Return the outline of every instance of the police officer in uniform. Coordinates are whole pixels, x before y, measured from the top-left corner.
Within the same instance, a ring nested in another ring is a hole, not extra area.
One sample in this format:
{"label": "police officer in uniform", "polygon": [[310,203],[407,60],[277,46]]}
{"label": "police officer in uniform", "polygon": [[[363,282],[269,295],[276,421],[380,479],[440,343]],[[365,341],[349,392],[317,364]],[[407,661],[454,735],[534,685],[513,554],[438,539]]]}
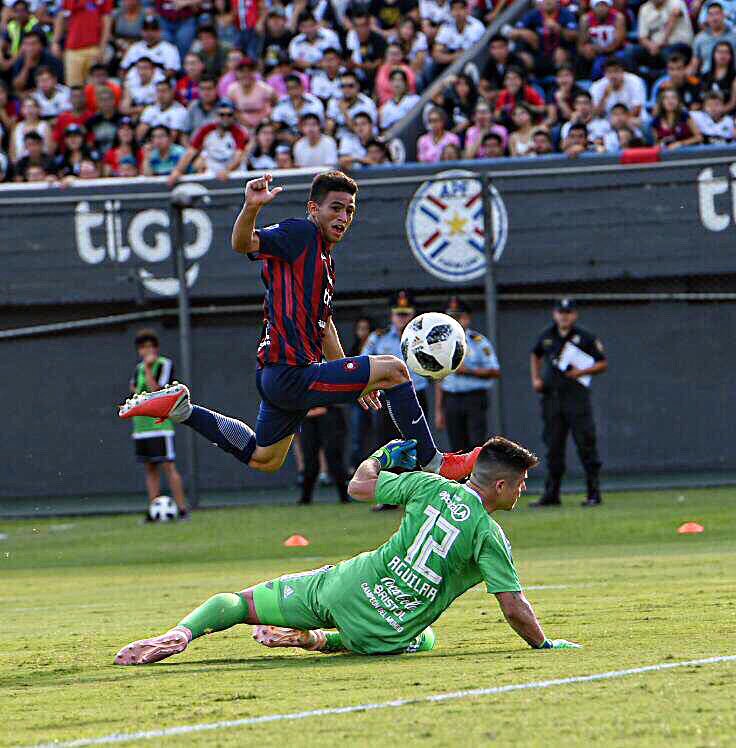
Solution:
{"label": "police officer in uniform", "polygon": [[484,335],[471,329],[471,308],[456,295],[448,300],[445,311],[460,323],[465,331],[467,348],[464,360],[458,371],[435,384],[435,426],[439,429],[447,429],[451,449],[455,451],[468,450],[476,445],[484,443],[488,436],[487,416],[489,393],[494,384],[494,380],[501,377],[498,359],[491,343]]}
{"label": "police officer in uniform", "polygon": [[547,474],[544,491],[539,500],[529,505],[534,508],[560,505],[560,484],[565,471],[565,451],[568,432],[571,431],[586,474],[587,497],[582,506],[598,506],[601,502],[599,483],[600,460],[597,449],[596,434],[589,389],[591,377],[605,372],[608,366],[602,343],[597,337],[577,326],[578,315],[575,300],[568,298],[556,302],[553,313],[554,324],[543,331],[532,350],[530,360],[532,388],[541,395],[542,414],[544,426],[543,439],[547,449]]}

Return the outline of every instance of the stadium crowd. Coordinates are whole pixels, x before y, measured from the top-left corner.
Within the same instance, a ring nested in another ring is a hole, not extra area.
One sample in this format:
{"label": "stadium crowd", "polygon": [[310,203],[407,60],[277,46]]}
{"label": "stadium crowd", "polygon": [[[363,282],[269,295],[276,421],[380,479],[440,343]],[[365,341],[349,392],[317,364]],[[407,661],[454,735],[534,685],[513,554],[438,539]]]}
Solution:
{"label": "stadium crowd", "polygon": [[116,7],[111,0],[4,0],[0,22],[0,181],[56,182],[103,177],[167,176],[171,185],[186,173],[208,173],[222,179],[235,170],[337,165],[346,170],[402,160],[402,147],[383,135],[419,102],[419,94],[429,90],[423,117],[427,132],[417,141],[418,161],[530,156],[561,152],[573,157],[587,151],[612,152],[651,145],[669,149],[686,145],[733,142],[736,104],[736,0],[601,0],[540,0],[514,27],[506,26],[490,40],[489,61],[481,71],[471,64],[459,75],[445,75],[446,68],[483,36],[486,26],[509,0],[407,0],[295,0],[282,6],[275,0],[120,0]]}

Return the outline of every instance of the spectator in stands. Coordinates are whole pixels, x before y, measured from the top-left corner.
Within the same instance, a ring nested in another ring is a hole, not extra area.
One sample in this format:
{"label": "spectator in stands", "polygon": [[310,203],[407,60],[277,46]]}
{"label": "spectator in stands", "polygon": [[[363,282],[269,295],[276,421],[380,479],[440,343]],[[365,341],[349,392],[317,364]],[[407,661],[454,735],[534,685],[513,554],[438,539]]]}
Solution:
{"label": "spectator in stands", "polygon": [[418,3],[414,0],[373,0],[369,5],[369,12],[375,22],[375,27],[378,32],[388,40],[396,34],[400,22],[405,15],[418,9]]}
{"label": "spectator in stands", "polygon": [[272,122],[268,121],[261,123],[256,129],[255,138],[250,141],[247,156],[247,170],[271,170],[276,168],[276,149],[277,145],[276,134],[276,128]]}
{"label": "spectator in stands", "polygon": [[36,165],[32,165],[27,168],[25,176],[25,182],[32,183],[55,181],[55,178],[45,170],[42,166]]}
{"label": "spectator in stands", "polygon": [[707,76],[711,71],[713,56],[716,45],[723,43],[730,44],[732,51],[736,46],[736,33],[726,22],[723,8],[720,2],[711,2],[707,8],[706,22],[703,30],[698,33],[693,42],[693,53],[689,69],[690,74]]}
{"label": "spectator in stands", "polygon": [[33,90],[37,87],[36,74],[39,68],[44,67],[51,68],[59,81],[64,81],[64,68],[59,58],[55,56],[46,50],[46,36],[40,28],[34,28],[23,36],[21,44],[20,54],[11,67],[12,87],[17,95]]}
{"label": "spectator in stands", "polygon": [[498,132],[488,132],[483,135],[478,148],[475,153],[475,158],[481,159],[493,159],[504,158],[506,155],[506,148],[504,144],[504,140]]}
{"label": "spectator in stands", "polygon": [[419,11],[423,26],[430,24],[438,29],[443,23],[452,21],[450,0],[420,0]]}
{"label": "spectator in stands", "polygon": [[37,89],[33,95],[39,106],[42,119],[53,119],[57,117],[63,112],[71,109],[70,91],[67,86],[60,84],[52,68],[43,66],[38,68],[36,73]]}
{"label": "spectator in stands", "polygon": [[460,147],[460,139],[456,134],[446,130],[447,115],[440,107],[436,107],[430,111],[428,118],[429,132],[419,137],[417,144],[417,157],[420,162],[429,163],[437,163],[440,159],[442,151],[447,144],[453,144]]}
{"label": "spectator in stands", "polygon": [[451,76],[445,79],[450,85],[445,89],[444,94],[440,96],[439,105],[444,109],[448,116],[449,128],[463,140],[465,132],[470,126],[478,99],[478,91],[473,79],[468,74],[462,74],[455,76]]}
{"label": "spectator in stands", "polygon": [[723,10],[725,17],[725,22],[732,28],[736,28],[736,0],[710,0],[697,5],[693,4],[693,11],[696,7],[700,7],[697,16],[697,25],[703,29],[707,21],[707,14],[709,9],[714,2],[720,4]]}
{"label": "spectator in stands", "polygon": [[302,136],[293,145],[294,164],[298,167],[314,167],[319,166],[336,167],[338,162],[338,155],[337,144],[331,136],[324,133],[318,115],[311,113],[306,113],[300,119],[300,129]]}
{"label": "spectator in stands", "polygon": [[61,57],[62,39],[64,46],[64,64],[67,84],[72,85],[83,85],[93,64],[101,62],[111,38],[113,0],[63,0],[61,10],[55,17],[52,52],[57,56]]}
{"label": "spectator in stands", "polygon": [[578,54],[585,63],[585,73],[589,72],[591,79],[596,81],[602,77],[604,64],[608,56],[621,50],[625,44],[626,34],[626,24],[624,14],[613,8],[613,0],[593,0],[592,9],[581,17],[578,44]]}
{"label": "spectator in stands", "polygon": [[404,17],[398,27],[397,34],[390,37],[390,41],[398,43],[401,48],[403,57],[411,67],[418,79],[425,69],[429,49],[426,35],[420,29],[417,21],[410,17]]}
{"label": "spectator in stands", "polygon": [[381,130],[386,130],[398,122],[420,102],[420,96],[408,92],[408,77],[403,69],[399,68],[393,70],[390,76],[389,81],[392,91],[392,97],[380,107],[379,122]]}
{"label": "spectator in stands", "polygon": [[148,15],[144,20],[142,27],[142,40],[131,45],[120,64],[122,68],[127,74],[143,57],[148,59],[169,77],[177,77],[181,66],[181,59],[177,48],[168,41],[163,40],[159,20],[154,16]]}
{"label": "spectator in stands", "polygon": [[468,159],[479,158],[484,158],[488,155],[480,153],[483,137],[492,132],[498,135],[501,141],[502,152],[506,148],[508,137],[508,131],[502,126],[494,122],[492,112],[488,103],[484,100],[480,100],[476,106],[473,119],[473,125],[466,130],[464,157]]}
{"label": "spectator in stands", "polygon": [[558,67],[555,78],[555,84],[548,94],[546,101],[547,116],[546,125],[552,127],[570,119],[572,115],[576,96],[584,90],[575,81],[574,67],[566,63]]}
{"label": "spectator in stands", "polygon": [[240,49],[234,48],[227,51],[225,66],[225,70],[219,79],[217,85],[217,90],[218,100],[226,97],[227,91],[230,86],[237,81],[237,70],[240,63],[244,56]]}
{"label": "spectator in stands", "polygon": [[15,125],[11,138],[9,154],[12,162],[14,163],[27,154],[25,143],[25,137],[27,133],[33,131],[38,133],[43,139],[45,152],[49,153],[53,151],[52,129],[49,123],[40,119],[40,109],[35,99],[29,95],[23,98],[21,109],[22,119]]}
{"label": "spectator in stands", "polygon": [[[9,160],[7,156],[0,150],[0,183],[11,181],[13,170]],[[21,181],[20,179],[15,181]]]}
{"label": "spectator in stands", "polygon": [[366,155],[364,161],[364,165],[368,166],[372,166],[392,163],[393,159],[386,143],[375,138],[368,141],[366,145]]}
{"label": "spectator in stands", "polygon": [[283,7],[274,5],[269,10],[266,16],[264,26],[263,45],[261,56],[265,68],[270,69],[276,66],[281,54],[289,52],[289,46],[294,36],[287,25],[286,13]]}
{"label": "spectator in stands", "polygon": [[16,99],[11,100],[9,96],[8,85],[0,78],[0,131],[4,131],[4,135],[0,132],[0,149],[3,145],[7,146],[11,131],[13,130],[18,119],[19,110],[18,103]]}
{"label": "spectator in stands", "polygon": [[591,149],[587,127],[581,123],[576,123],[571,125],[568,131],[567,136],[563,141],[562,150],[568,157],[574,158]]}
{"label": "spectator in stands", "polygon": [[[618,152],[628,147],[634,138],[641,139],[642,135],[639,129],[632,125],[630,113],[625,104],[619,103],[614,106],[611,110],[608,121],[610,128],[603,136],[602,141],[602,145],[599,137],[594,139],[598,146],[600,151],[611,152]],[[625,133],[625,140],[622,140],[622,133]]]}
{"label": "spectator in stands", "polygon": [[572,53],[576,47],[578,35],[578,24],[574,13],[566,7],[560,7],[560,0],[540,0],[538,7],[528,12],[517,25],[515,29],[504,28],[503,32],[508,38],[516,43],[515,50],[524,61],[527,68],[534,71],[538,77],[551,76],[559,65],[570,61]]}
{"label": "spectator in stands", "polygon": [[387,45],[386,41],[382,35],[372,29],[372,20],[370,15],[364,11],[353,12],[352,19],[353,28],[348,32],[346,39],[346,47],[350,54],[351,68],[357,72],[366,90],[372,91],[374,87],[376,72],[383,61],[386,53]]}
{"label": "spectator in stands", "polygon": [[144,147],[143,171],[146,176],[159,176],[170,175],[174,170],[186,151],[184,147],[173,142],[172,133],[166,125],[156,125],[151,130],[150,138]]}
{"label": "spectator in stands", "polygon": [[643,114],[646,98],[646,87],[644,82],[639,76],[624,71],[623,63],[617,57],[611,57],[606,62],[604,68],[604,77],[592,84],[590,91],[592,98],[595,112],[597,116],[607,116],[614,105],[618,103],[626,104],[635,122],[640,122]]}
{"label": "spectator in stands", "polygon": [[485,34],[485,28],[482,22],[470,15],[466,0],[450,0],[452,20],[442,24],[436,36],[432,50],[433,63],[430,74],[434,78],[461,56],[464,52],[472,47]]}
{"label": "spectator in stands", "polygon": [[256,0],[231,0],[234,7],[234,19],[236,28],[239,32],[236,43],[246,56],[256,59],[260,56],[263,42],[262,35],[267,4]]}
{"label": "spectator in stands", "polygon": [[217,121],[218,87],[215,77],[204,74],[199,83],[199,98],[193,101],[188,108],[188,132],[194,133],[205,124]]}
{"label": "spectator in stands", "polygon": [[205,65],[205,72],[209,75],[219,78],[223,74],[226,64],[227,48],[220,42],[216,27],[207,16],[202,16],[197,31],[197,38],[191,49],[202,57]]}
{"label": "spectator in stands", "polygon": [[103,156],[112,148],[116,139],[118,128],[123,118],[116,106],[114,94],[108,89],[101,89],[98,95],[100,108],[99,112],[89,117],[84,124],[87,130],[92,136],[96,150]]}
{"label": "spectator in stands", "polygon": [[489,57],[482,72],[479,84],[479,90],[481,94],[490,104],[494,106],[498,91],[502,88],[506,72],[511,67],[524,69],[524,63],[519,56],[510,50],[509,41],[500,34],[496,34],[491,37],[489,44]]}
{"label": "spectator in stands", "polygon": [[450,143],[448,143],[443,149],[440,156],[440,161],[456,161],[461,159],[461,148],[457,145]]}
{"label": "spectator in stands", "polygon": [[[119,167],[117,173],[113,175],[123,178],[133,178],[139,176],[139,166],[137,160],[131,156],[124,156],[120,161]],[[110,176],[106,174],[103,170],[103,176]]]}
{"label": "spectator in stands", "polygon": [[[71,124],[78,124],[84,126],[93,113],[88,109],[84,91],[81,87],[74,87],[70,89],[70,109],[61,112],[55,121],[52,133],[54,148],[58,147],[63,141],[66,127]],[[0,114],[3,108],[0,105]]]}
{"label": "spectator in stands", "polygon": [[717,91],[722,94],[725,104],[725,113],[730,114],[736,109],[736,66],[734,56],[734,49],[729,42],[720,42],[714,46],[711,57],[710,71],[703,80],[703,91]]}
{"label": "spectator in stands", "polygon": [[706,144],[729,144],[733,142],[735,137],[733,116],[725,114],[725,110],[723,96],[720,91],[710,91],[705,94],[703,101],[703,111],[691,111],[691,116],[701,133]]}
{"label": "spectator in stands", "polygon": [[185,75],[179,79],[176,85],[175,92],[176,99],[184,106],[187,107],[200,96],[199,86],[205,71],[205,67],[203,59],[197,53],[189,52],[184,57],[184,67]]}
{"label": "spectator in stands", "polygon": [[323,103],[327,103],[331,97],[340,96],[340,84],[342,75],[346,72],[346,67],[342,64],[342,60],[339,50],[332,48],[327,48],[324,52],[318,69],[311,78],[311,92],[320,99]]}
{"label": "spectator in stands", "polygon": [[313,14],[306,10],[298,15],[298,33],[290,42],[288,52],[296,68],[303,71],[309,71],[316,69],[322,58],[324,51],[328,48],[341,49],[340,39],[334,31],[319,26]]}
{"label": "spectator in stands", "polygon": [[166,78],[160,69],[154,67],[153,61],[147,57],[141,57],[126,77],[125,89],[121,106],[121,111],[137,119],[146,107],[155,103],[157,98],[156,84]]}
{"label": "spectator in stands", "polygon": [[693,37],[693,31],[687,7],[682,0],[648,0],[639,8],[638,19],[638,44],[630,46],[626,51],[626,57],[631,69],[637,69],[641,64],[657,71],[663,69],[668,56],[675,52],[680,52],[689,56]]}
{"label": "spectator in stands", "polygon": [[274,109],[272,115],[272,120],[279,128],[278,139],[284,142],[292,143],[299,137],[298,128],[298,123],[301,116],[308,112],[315,113],[324,123],[325,111],[322,102],[313,94],[305,93],[303,83],[299,75],[293,74],[286,77],[287,95],[280,100]]}
{"label": "spectator in stands", "polygon": [[228,88],[227,96],[234,104],[238,112],[238,121],[251,133],[260,122],[270,117],[273,108],[278,102],[277,94],[271,86],[255,77],[257,66],[255,61],[248,57],[244,57],[239,64],[237,71],[237,81]]}
{"label": "spectator in stands", "polygon": [[109,77],[106,66],[103,64],[99,63],[92,66],[87,83],[84,88],[85,96],[87,104],[87,109],[92,112],[99,110],[97,99],[97,92],[102,89],[107,89],[113,92],[115,100],[117,106],[120,106],[122,99],[122,89],[120,85]]}
{"label": "spectator in stands", "polygon": [[382,105],[393,97],[394,93],[390,81],[390,77],[394,71],[399,70],[403,71],[406,77],[408,90],[412,94],[416,92],[416,78],[414,72],[411,67],[404,62],[402,51],[400,45],[391,42],[387,47],[384,61],[379,67],[376,75],[375,84],[375,95],[378,101],[379,105]]}
{"label": "spectator in stands", "polygon": [[525,75],[521,69],[509,68],[504,78],[504,87],[500,92],[496,100],[496,119],[508,129],[512,129],[513,125],[512,118],[512,112],[518,104],[522,103],[527,105],[535,121],[539,121],[545,112],[544,100],[536,89],[526,83]]}
{"label": "spectator in stands", "polygon": [[293,156],[291,146],[284,144],[276,145],[276,169],[290,169],[294,168]]}
{"label": "spectator in stands", "polygon": [[189,169],[194,162],[196,171],[201,174],[212,174],[219,180],[227,180],[232,172],[240,167],[248,141],[248,133],[235,121],[235,109],[229,100],[221,100],[218,105],[218,122],[205,125],[195,134],[187,151],[171,173],[167,184],[172,187]]}
{"label": "spectator in stands", "polygon": [[352,120],[353,130],[344,130],[339,139],[338,153],[340,168],[347,171],[359,167],[367,165],[367,146],[374,138],[374,122],[370,115],[365,112],[358,112]]}
{"label": "spectator in stands", "polygon": [[[39,24],[39,21],[35,14],[31,14],[27,0],[13,0],[9,10],[7,23],[0,24],[0,29],[4,28],[4,40],[7,45],[7,51],[11,60],[19,54],[23,37],[26,34]],[[6,3],[6,9],[9,3]]]}
{"label": "spectator in stands", "polygon": [[[584,91],[580,91],[575,98],[574,109],[569,121],[563,124],[560,133],[560,137],[562,141],[566,140],[572,126],[578,124],[584,125],[591,144],[602,143],[606,134],[610,131],[611,127],[607,119],[602,117],[596,117],[590,93]],[[614,107],[610,107],[612,112]]]}
{"label": "spectator in stands", "polygon": [[24,140],[26,155],[19,159],[14,166],[15,181],[18,182],[26,181],[27,173],[28,169],[33,166],[39,166],[46,172],[51,171],[52,165],[52,160],[44,151],[44,143],[43,139],[39,133],[35,131],[29,131],[25,136]]}
{"label": "spectator in stands", "polygon": [[197,28],[195,13],[199,8],[200,0],[155,0],[155,7],[162,29],[164,40],[176,46],[181,59],[185,57],[195,39]]}
{"label": "spectator in stands", "polygon": [[137,173],[143,164],[143,154],[138,143],[135,138],[135,132],[133,120],[129,117],[123,115],[120,119],[112,147],[104,154],[102,166],[104,176],[125,176],[122,166],[125,159],[133,159]]}
{"label": "spectator in stands", "polygon": [[333,97],[328,103],[326,111],[327,121],[327,132],[332,135],[336,134],[340,138],[345,132],[354,130],[353,121],[357,113],[366,113],[374,123],[378,120],[378,114],[375,102],[367,95],[360,92],[359,80],[354,72],[347,72],[341,78],[341,96],[337,98]]}
{"label": "spectator in stands", "polygon": [[687,60],[681,53],[674,53],[668,58],[666,75],[657,80],[652,90],[652,100],[656,101],[660,90],[665,87],[672,88],[676,90],[685,107],[689,109],[699,109],[701,105],[702,89],[698,77],[688,75]]}
{"label": "spectator in stands", "polygon": [[532,149],[528,156],[542,156],[554,153],[554,146],[552,137],[548,131],[542,128],[537,128],[534,132],[532,138]]}
{"label": "spectator in stands", "polygon": [[66,128],[63,151],[54,160],[53,171],[59,179],[70,176],[81,176],[83,161],[91,161],[96,163],[99,159],[99,154],[85,144],[86,130],[78,124],[71,124]]}
{"label": "spectator in stands", "polygon": [[131,46],[142,38],[143,25],[145,18],[145,9],[139,0],[121,0],[120,5],[113,13],[112,28],[112,39],[116,54],[116,58],[121,61]]}
{"label": "spectator in stands", "polygon": [[287,95],[286,78],[291,75],[297,75],[301,80],[305,90],[311,87],[310,76],[302,72],[295,69],[289,57],[287,52],[280,55],[277,65],[268,74],[266,81],[277,93],[279,99]]}
{"label": "spectator in stands", "polygon": [[173,86],[170,79],[163,79],[156,84],[156,103],[145,108],[140,116],[140,120],[137,130],[138,141],[144,141],[150,128],[159,125],[165,125],[169,130],[174,141],[181,142],[182,146],[186,144],[189,122],[187,110],[175,100]]}
{"label": "spectator in stands", "polygon": [[509,150],[512,157],[526,156],[531,151],[533,135],[535,129],[529,109],[524,104],[520,104],[514,109],[512,117],[515,129],[511,135],[509,141]]}
{"label": "spectator in stands", "polygon": [[668,149],[672,149],[701,143],[703,139],[698,126],[685,108],[677,92],[673,89],[663,89],[659,95],[651,125],[656,145]]}

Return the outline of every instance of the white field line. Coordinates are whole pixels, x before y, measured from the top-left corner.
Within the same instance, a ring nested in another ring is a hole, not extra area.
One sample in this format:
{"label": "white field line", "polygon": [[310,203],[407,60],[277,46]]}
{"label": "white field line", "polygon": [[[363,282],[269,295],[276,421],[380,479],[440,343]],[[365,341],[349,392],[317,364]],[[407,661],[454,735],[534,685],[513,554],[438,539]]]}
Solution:
{"label": "white field line", "polygon": [[399,699],[391,701],[268,715],[174,727],[131,733],[117,733],[95,738],[86,738],[65,742],[40,743],[34,748],[80,748],[84,746],[129,742],[226,729],[251,725],[290,720],[295,720],[376,710],[462,699],[470,697],[489,696],[516,691],[548,688],[573,684],[621,678],[634,675],[686,667],[702,666],[736,661],[736,655],[727,655],[672,663],[664,663],[621,670],[565,678],[451,692],[410,699]]}

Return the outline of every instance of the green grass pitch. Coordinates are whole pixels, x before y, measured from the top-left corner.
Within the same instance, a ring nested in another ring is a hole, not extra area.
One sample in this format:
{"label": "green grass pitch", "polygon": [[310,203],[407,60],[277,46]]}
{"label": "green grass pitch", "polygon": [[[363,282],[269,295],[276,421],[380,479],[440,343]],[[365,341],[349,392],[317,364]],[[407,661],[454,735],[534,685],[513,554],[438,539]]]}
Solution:
{"label": "green grass pitch", "polygon": [[[136,516],[0,522],[0,643],[0,745],[27,746],[202,723],[429,696],[459,690],[535,682],[736,653],[736,501],[730,489],[611,494],[600,509],[583,510],[571,496],[561,511],[498,513],[496,517],[510,537],[523,583],[549,637],[582,641],[583,651],[533,652],[504,624],[495,599],[476,588],[458,600],[435,625],[439,646],[429,654],[373,658],[264,649],[251,640],[246,626],[196,641],[184,655],[149,667],[121,668],[111,665],[116,650],[132,639],[161,632],[213,592],[241,589],[251,583],[335,561],[380,544],[397,525],[398,513],[372,514],[365,505],[249,508],[201,512],[189,523],[143,527]],[[557,746],[736,746],[736,661],[552,687],[291,721],[277,721],[149,740],[148,745],[243,746],[450,745]],[[704,534],[679,536],[675,528],[689,519],[703,524]],[[312,542],[307,548],[284,548],[281,541],[298,531]]]}

